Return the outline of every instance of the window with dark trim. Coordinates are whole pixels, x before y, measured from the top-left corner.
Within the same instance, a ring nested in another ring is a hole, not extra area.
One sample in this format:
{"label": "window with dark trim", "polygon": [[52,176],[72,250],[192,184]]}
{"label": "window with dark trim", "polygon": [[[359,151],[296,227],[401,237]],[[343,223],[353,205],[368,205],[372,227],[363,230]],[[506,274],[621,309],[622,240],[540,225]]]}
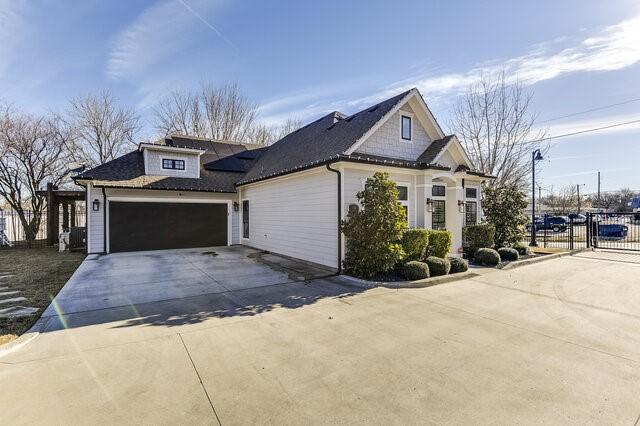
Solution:
{"label": "window with dark trim", "polygon": [[467,201],[465,204],[465,225],[473,225],[477,224],[477,202],[473,201]]}
{"label": "window with dark trim", "polygon": [[432,229],[439,230],[445,229],[446,225],[446,221],[445,216],[446,218],[445,200],[433,200],[432,225]]}
{"label": "window with dark trim", "polygon": [[169,159],[163,159],[162,162],[162,168],[165,169],[181,170],[185,170],[185,161],[183,160]]}
{"label": "window with dark trim", "polygon": [[446,187],[442,185],[434,185],[432,188],[432,196],[445,196],[446,194]]}
{"label": "window with dark trim", "polygon": [[412,136],[411,131],[411,117],[406,116],[402,115],[404,116],[401,116],[401,135],[402,139],[407,140],[411,140]]}
{"label": "window with dark trim", "polygon": [[244,200],[242,203],[242,216],[243,234],[243,238],[249,238],[249,200]]}
{"label": "window with dark trim", "polygon": [[398,193],[398,197],[399,201],[408,201],[408,187],[406,186],[397,186]]}
{"label": "window with dark trim", "polygon": [[477,188],[473,188],[469,187],[471,188],[466,188],[466,198],[477,198]]}

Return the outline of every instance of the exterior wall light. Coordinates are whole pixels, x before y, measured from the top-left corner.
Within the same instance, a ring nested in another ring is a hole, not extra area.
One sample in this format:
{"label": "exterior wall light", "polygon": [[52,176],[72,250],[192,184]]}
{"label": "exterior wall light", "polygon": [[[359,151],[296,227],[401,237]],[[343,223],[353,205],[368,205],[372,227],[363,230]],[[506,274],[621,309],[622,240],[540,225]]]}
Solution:
{"label": "exterior wall light", "polygon": [[97,199],[94,199],[93,203],[92,204],[92,208],[95,212],[99,211],[100,203],[101,202]]}
{"label": "exterior wall light", "polygon": [[433,212],[433,201],[431,198],[427,198],[426,201],[426,211],[430,213]]}
{"label": "exterior wall light", "polygon": [[233,210],[234,212],[238,212],[239,210],[239,203],[237,202],[233,202]]}
{"label": "exterior wall light", "polygon": [[460,213],[464,213],[465,202],[461,200],[458,200],[458,209]]}

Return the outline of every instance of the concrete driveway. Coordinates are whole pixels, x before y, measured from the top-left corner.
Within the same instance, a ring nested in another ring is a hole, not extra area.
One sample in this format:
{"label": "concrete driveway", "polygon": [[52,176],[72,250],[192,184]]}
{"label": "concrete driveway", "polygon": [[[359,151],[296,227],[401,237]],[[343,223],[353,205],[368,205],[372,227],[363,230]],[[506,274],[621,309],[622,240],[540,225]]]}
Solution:
{"label": "concrete driveway", "polygon": [[175,298],[98,308],[50,317],[46,331],[21,348],[0,357],[0,424],[74,423],[245,424],[347,423],[410,424],[420,423],[633,424],[640,414],[640,293],[638,264],[578,256],[561,258],[508,271],[492,271],[475,278],[422,289],[358,289],[335,277],[253,287],[250,282],[263,276],[246,277],[247,285],[238,290],[201,294],[198,286]]}

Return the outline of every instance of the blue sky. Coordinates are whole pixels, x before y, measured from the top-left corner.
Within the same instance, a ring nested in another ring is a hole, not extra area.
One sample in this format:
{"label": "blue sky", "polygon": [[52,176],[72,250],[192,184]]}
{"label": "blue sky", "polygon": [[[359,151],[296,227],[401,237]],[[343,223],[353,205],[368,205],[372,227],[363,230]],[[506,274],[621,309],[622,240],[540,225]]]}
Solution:
{"label": "blue sky", "polygon": [[[205,81],[216,83],[238,82],[247,95],[261,104],[261,120],[272,125],[291,116],[308,122],[331,109],[351,113],[412,86],[418,86],[446,132],[451,106],[460,92],[484,70],[506,69],[509,76],[518,76],[535,95],[533,108],[542,122],[551,136],[640,118],[640,101],[560,119],[553,118],[606,105],[640,98],[640,7],[636,1],[542,1],[530,2],[496,1],[477,2],[399,1],[206,1],[202,0],[126,1],[38,1],[0,0],[0,98],[32,112],[64,109],[69,97],[107,88],[123,103],[138,107],[151,136],[150,108],[169,88],[194,87]],[[541,164],[541,183],[544,189],[584,183],[584,193],[596,190],[596,171],[601,170],[603,191],[627,187],[640,190],[640,124],[558,140],[552,144],[546,161]]]}

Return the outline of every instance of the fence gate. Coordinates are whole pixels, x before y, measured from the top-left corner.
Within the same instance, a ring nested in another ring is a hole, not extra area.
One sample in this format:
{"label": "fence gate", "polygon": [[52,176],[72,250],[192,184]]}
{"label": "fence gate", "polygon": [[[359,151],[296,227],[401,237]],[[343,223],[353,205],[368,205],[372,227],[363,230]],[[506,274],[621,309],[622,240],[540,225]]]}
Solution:
{"label": "fence gate", "polygon": [[591,213],[587,215],[587,241],[588,247],[603,249],[608,249],[634,251],[640,251],[640,212],[633,213]]}

